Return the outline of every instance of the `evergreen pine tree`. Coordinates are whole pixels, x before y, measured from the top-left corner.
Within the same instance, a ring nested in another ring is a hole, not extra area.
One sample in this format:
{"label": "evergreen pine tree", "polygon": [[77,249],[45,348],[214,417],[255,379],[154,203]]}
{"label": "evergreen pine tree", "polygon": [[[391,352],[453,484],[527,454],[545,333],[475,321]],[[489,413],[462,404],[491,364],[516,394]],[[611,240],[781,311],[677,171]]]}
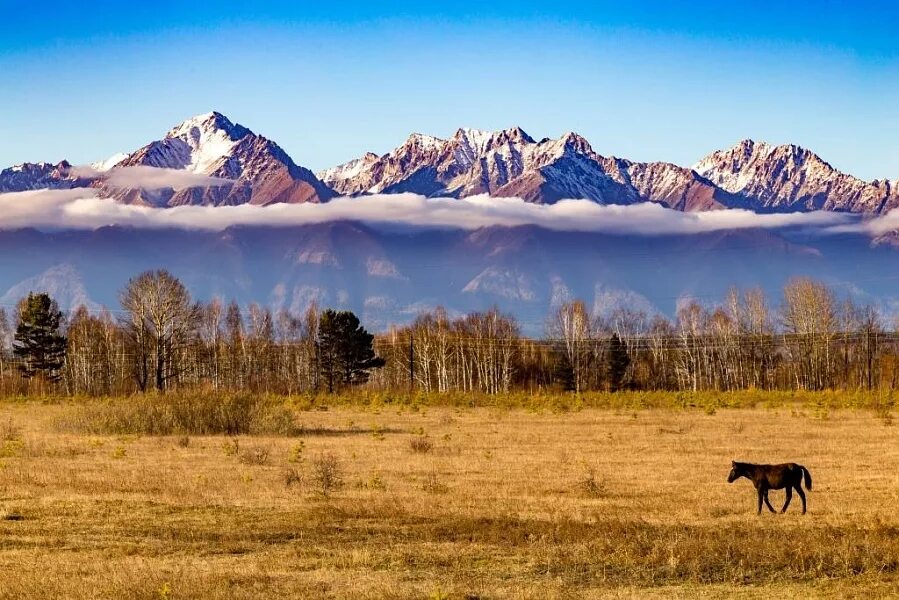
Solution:
{"label": "evergreen pine tree", "polygon": [[561,386],[564,391],[569,392],[576,390],[576,383],[574,370],[565,352],[557,352],[554,368],[554,378]]}
{"label": "evergreen pine tree", "polygon": [[24,377],[31,378],[39,374],[54,382],[60,378],[65,357],[67,340],[60,332],[62,313],[53,299],[45,293],[30,293],[18,306],[18,322],[13,344],[14,355],[22,361],[19,367]]}
{"label": "evergreen pine tree", "polygon": [[630,363],[630,359],[627,353],[627,349],[617,334],[615,332],[609,340],[608,357],[608,378],[610,391],[618,391],[622,386],[627,369]]}
{"label": "evergreen pine tree", "polygon": [[336,311],[328,309],[321,314],[316,345],[318,363],[322,379],[331,394],[338,387],[361,384],[368,381],[371,369],[382,367],[386,361],[376,355],[373,348],[374,336],[366,331],[361,325],[356,315],[349,311]]}

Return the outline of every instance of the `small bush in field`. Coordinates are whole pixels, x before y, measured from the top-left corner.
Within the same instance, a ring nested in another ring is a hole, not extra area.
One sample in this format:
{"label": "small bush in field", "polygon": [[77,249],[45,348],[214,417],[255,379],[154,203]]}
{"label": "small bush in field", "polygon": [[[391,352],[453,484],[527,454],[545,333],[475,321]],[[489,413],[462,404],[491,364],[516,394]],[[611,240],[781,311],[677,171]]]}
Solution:
{"label": "small bush in field", "polygon": [[364,482],[361,487],[365,489],[372,490],[378,490],[382,491],[386,489],[386,485],[383,480],[379,473],[372,473],[368,480]]}
{"label": "small bush in field", "polygon": [[21,427],[17,426],[10,418],[5,421],[0,421],[0,458],[8,458],[20,455],[26,449]]}
{"label": "small bush in field", "polygon": [[879,404],[874,407],[875,414],[881,421],[885,426],[892,426],[894,418],[890,410],[891,406],[887,404]]}
{"label": "small bush in field", "polygon": [[576,486],[579,491],[586,496],[595,498],[604,496],[606,493],[606,484],[602,479],[598,479],[594,468],[589,467],[578,481]]}
{"label": "small bush in field", "polygon": [[22,430],[11,418],[4,421],[0,421],[0,442],[16,442],[22,440]]}
{"label": "small bush in field", "polygon": [[431,471],[426,476],[422,487],[423,491],[433,494],[442,494],[448,491],[448,486],[441,481],[440,474],[436,471]]}
{"label": "small bush in field", "polygon": [[158,590],[158,600],[170,600],[172,596],[172,590],[170,584],[166,581]]}
{"label": "small bush in field", "polygon": [[342,468],[338,459],[334,454],[329,452],[320,454],[312,462],[312,478],[315,483],[316,489],[322,496],[327,497],[343,486]]}
{"label": "small bush in field", "polygon": [[429,453],[433,448],[433,443],[429,438],[423,435],[413,437],[409,442],[410,449],[413,453],[422,454]]}
{"label": "small bush in field", "polygon": [[303,476],[302,472],[295,468],[289,467],[283,472],[283,480],[286,488],[290,488],[293,486],[302,486],[303,482]]}
{"label": "small bush in field", "polygon": [[239,454],[240,448],[239,440],[237,438],[233,438],[222,443],[222,447],[223,451],[226,456],[235,456]]}
{"label": "small bush in field", "polygon": [[303,453],[305,446],[304,442],[301,440],[291,448],[288,453],[288,462],[295,463],[299,463],[303,461]]}
{"label": "small bush in field", "polygon": [[261,466],[267,464],[271,450],[266,446],[251,446],[240,449],[239,456],[240,462],[244,464]]}

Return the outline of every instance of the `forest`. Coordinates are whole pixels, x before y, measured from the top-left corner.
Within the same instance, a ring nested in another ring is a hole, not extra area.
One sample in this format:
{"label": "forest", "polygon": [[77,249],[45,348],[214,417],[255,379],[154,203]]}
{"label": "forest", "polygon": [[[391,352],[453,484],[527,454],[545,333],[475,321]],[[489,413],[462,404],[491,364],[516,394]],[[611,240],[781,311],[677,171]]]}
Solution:
{"label": "forest", "polygon": [[894,328],[873,306],[857,304],[821,282],[801,277],[787,283],[780,298],[768,298],[760,289],[731,289],[720,302],[706,305],[694,300],[682,302],[674,318],[621,308],[605,315],[594,315],[583,301],[573,300],[554,307],[546,317],[545,333],[541,338],[524,337],[514,317],[496,308],[457,316],[439,308],[422,312],[410,323],[371,335],[352,313],[311,305],[301,314],[218,300],[197,302],[178,278],[165,271],[150,271],[134,277],[121,289],[119,309],[93,313],[82,307],[64,315],[48,295],[36,292],[23,299],[11,314],[0,308],[0,392],[6,395],[42,393],[95,396],[125,395],[142,391],[193,388],[285,394],[338,392],[350,387],[395,391],[503,393],[517,391],[672,390],[677,391],[892,389],[899,384],[899,339]]}

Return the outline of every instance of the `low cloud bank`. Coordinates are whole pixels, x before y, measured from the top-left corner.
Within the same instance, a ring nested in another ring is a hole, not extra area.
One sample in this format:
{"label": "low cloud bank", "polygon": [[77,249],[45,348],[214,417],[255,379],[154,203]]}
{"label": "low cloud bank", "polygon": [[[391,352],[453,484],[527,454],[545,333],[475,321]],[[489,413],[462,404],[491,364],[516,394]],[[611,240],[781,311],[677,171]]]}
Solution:
{"label": "low cloud bank", "polygon": [[213,187],[233,185],[234,181],[179,169],[172,169],[138,165],[134,166],[115,167],[107,171],[98,170],[90,166],[81,166],[73,167],[72,172],[76,177],[93,178],[101,178],[107,186],[114,188],[125,189],[139,188],[147,190],[153,190],[171,188],[177,191],[183,189],[194,187]]}
{"label": "low cloud bank", "polygon": [[837,225],[831,228],[832,232],[837,233],[859,233],[866,234],[873,237],[877,237],[893,231],[899,231],[899,208],[891,210],[887,213],[881,216],[865,220],[859,220],[849,223]]}
{"label": "low cloud bank", "polygon": [[[723,210],[698,213],[683,213],[650,203],[622,206],[603,206],[587,200],[565,200],[552,205],[531,205],[516,198],[493,198],[478,196],[462,199],[429,199],[413,194],[376,195],[357,198],[339,198],[324,204],[278,204],[262,207],[248,205],[219,207],[187,206],[168,208],[153,208],[120,204],[112,200],[98,197],[94,189],[46,190],[0,194],[0,227],[7,229],[29,227],[44,229],[91,229],[111,225],[145,228],[171,228],[220,230],[237,225],[264,226],[293,226],[339,220],[361,221],[370,224],[472,229],[493,225],[504,226],[536,225],[553,230],[647,235],[688,234],[755,228],[772,229],[801,227],[824,231],[849,230],[870,224],[860,224],[857,217],[841,213],[823,212],[776,214],[759,214],[744,210]],[[899,214],[890,214],[880,219],[893,219],[899,226]]]}

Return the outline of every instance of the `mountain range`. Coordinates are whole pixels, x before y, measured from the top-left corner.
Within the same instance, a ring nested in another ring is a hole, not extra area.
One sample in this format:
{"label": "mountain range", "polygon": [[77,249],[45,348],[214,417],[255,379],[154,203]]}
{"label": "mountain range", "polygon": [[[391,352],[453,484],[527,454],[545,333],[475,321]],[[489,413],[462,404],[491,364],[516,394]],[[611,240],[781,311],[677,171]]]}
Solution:
{"label": "mountain range", "polygon": [[[0,307],[9,307],[30,290],[49,291],[65,307],[116,308],[118,292],[129,278],[145,269],[167,268],[184,280],[198,299],[217,297],[300,311],[311,302],[354,310],[375,330],[413,319],[420,309],[442,305],[455,314],[496,305],[518,317],[526,334],[540,335],[549,309],[567,298],[582,298],[600,314],[618,308],[673,314],[682,298],[718,301],[730,285],[763,287],[775,305],[780,288],[790,276],[809,275],[822,279],[859,301],[874,302],[887,313],[899,312],[899,295],[892,289],[898,234],[889,232],[873,239],[863,232],[817,235],[798,227],[659,235],[558,231],[538,224],[471,228],[376,227],[351,217],[341,221],[277,226],[233,226],[216,231],[176,227],[17,228],[0,226]],[[572,132],[555,139],[535,139],[519,127],[493,132],[461,128],[446,140],[416,133],[386,155],[366,154],[348,163],[315,173],[295,163],[275,142],[215,112],[188,119],[141,148],[84,166],[64,161],[15,165],[0,172],[0,193],[78,188],[126,204],[151,207],[265,205],[284,203],[327,203],[338,197],[408,192],[428,197],[463,198],[471,196],[518,197],[529,203],[552,204],[564,199],[584,199],[609,206],[653,203],[686,213],[739,207],[761,213],[828,211],[880,216],[899,205],[898,181],[864,181],[840,172],[812,152],[799,147],[744,140],[731,149],[713,152],[690,167],[661,162],[640,162],[597,154],[585,138]]]}
{"label": "mountain range", "polygon": [[[323,202],[335,197],[408,192],[430,197],[465,197],[482,194],[498,197],[518,197],[530,203],[549,204],[569,198],[619,205],[650,202],[681,211],[702,211],[726,208],[746,208],[757,212],[834,211],[881,215],[899,205],[899,180],[865,181],[839,171],[809,150],[793,145],[775,145],[745,139],[730,149],[715,151],[689,167],[662,162],[638,162],[596,153],[586,139],[572,131],[556,139],[535,139],[519,127],[494,132],[462,128],[447,140],[416,133],[386,155],[367,153],[344,164],[315,173],[295,163],[279,145],[218,113],[212,112],[188,119],[138,150],[78,168],[67,162],[16,165],[0,172],[0,192],[94,187],[99,195],[124,203],[158,207]],[[153,177],[154,168],[176,177]]]}

